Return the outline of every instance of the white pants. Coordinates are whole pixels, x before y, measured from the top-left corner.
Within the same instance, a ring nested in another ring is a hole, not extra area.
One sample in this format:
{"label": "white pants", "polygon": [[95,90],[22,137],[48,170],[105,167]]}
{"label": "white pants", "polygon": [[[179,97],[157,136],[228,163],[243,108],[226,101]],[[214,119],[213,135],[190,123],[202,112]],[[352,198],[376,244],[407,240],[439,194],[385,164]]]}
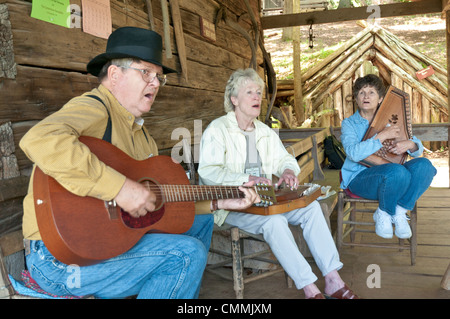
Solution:
{"label": "white pants", "polygon": [[343,265],[340,261],[338,253],[320,206],[319,202],[315,201],[306,207],[281,214],[272,215],[266,216],[234,212],[230,212],[225,221],[228,224],[238,227],[247,232],[255,234],[262,234],[277,259],[284,269],[294,282],[297,288],[301,289],[307,285],[314,283],[317,279],[307,261],[300,252],[292,233],[288,224],[301,226],[303,230],[303,236],[318,267],[324,276],[332,271],[341,269]]}

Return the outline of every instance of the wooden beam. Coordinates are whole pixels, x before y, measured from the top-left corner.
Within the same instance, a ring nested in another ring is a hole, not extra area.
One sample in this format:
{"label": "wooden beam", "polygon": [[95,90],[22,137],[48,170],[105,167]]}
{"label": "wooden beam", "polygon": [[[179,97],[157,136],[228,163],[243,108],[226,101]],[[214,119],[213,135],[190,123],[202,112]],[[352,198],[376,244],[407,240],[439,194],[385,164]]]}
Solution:
{"label": "wooden beam", "polygon": [[151,0],[146,0],[146,4],[147,8],[148,17],[150,25],[150,29],[154,31],[155,30],[155,26],[153,12],[153,8],[151,2]]}
{"label": "wooden beam", "polygon": [[188,82],[187,58],[186,47],[184,37],[184,33],[182,23],[182,21],[179,4],[178,0],[169,0],[170,5],[171,9],[173,26],[179,59],[181,67],[181,75],[184,81]]}
{"label": "wooden beam", "polygon": [[[288,27],[310,25],[311,21],[315,24],[320,24],[359,20],[366,20],[372,13],[371,7],[366,7],[345,8],[333,10],[317,11],[293,14],[286,14],[261,17],[261,23],[262,29],[283,28]],[[381,18],[410,15],[434,13],[441,13],[443,8],[442,5],[442,0],[422,0],[420,1],[379,5]]]}
{"label": "wooden beam", "polygon": [[170,22],[168,6],[167,0],[161,0],[161,5],[163,21],[164,44],[166,58],[171,60],[172,56],[172,52],[170,34]]}
{"label": "wooden beam", "polygon": [[[445,11],[446,29],[446,44],[447,64],[447,77],[448,97],[448,105],[450,109],[450,75],[449,71],[450,65],[450,11]],[[450,129],[449,127],[448,134],[448,144],[450,140]],[[449,153],[449,164],[450,162],[450,151]],[[450,168],[449,170],[449,179],[450,177]],[[450,118],[448,120],[450,123]],[[441,3],[444,5],[444,2]]]}
{"label": "wooden beam", "polygon": [[[417,137],[420,141],[447,141],[450,130],[450,123],[444,122],[438,123],[419,123],[421,124],[413,123],[412,125],[413,135]],[[305,139],[325,129],[319,127],[317,128],[310,128],[288,129],[281,129],[278,131],[280,139],[284,142],[296,142],[298,143],[300,139]],[[341,127],[333,127],[333,133],[339,140],[341,135]],[[325,135],[316,135],[319,143],[327,136]],[[329,131],[324,131],[324,134],[330,134]],[[292,150],[288,152],[292,154]],[[299,146],[294,147],[298,148]]]}
{"label": "wooden beam", "polygon": [[[294,80],[294,109],[298,124],[301,125],[305,119],[305,111],[303,105],[302,83],[301,66],[301,44],[300,46],[301,38],[301,32],[300,27],[295,27],[297,28],[293,28],[293,58]],[[296,13],[300,12],[301,8],[300,5],[300,1],[293,2],[293,12]]]}
{"label": "wooden beam", "polygon": [[450,1],[448,0],[442,0],[442,18],[446,19],[445,18],[445,13],[450,10]]}

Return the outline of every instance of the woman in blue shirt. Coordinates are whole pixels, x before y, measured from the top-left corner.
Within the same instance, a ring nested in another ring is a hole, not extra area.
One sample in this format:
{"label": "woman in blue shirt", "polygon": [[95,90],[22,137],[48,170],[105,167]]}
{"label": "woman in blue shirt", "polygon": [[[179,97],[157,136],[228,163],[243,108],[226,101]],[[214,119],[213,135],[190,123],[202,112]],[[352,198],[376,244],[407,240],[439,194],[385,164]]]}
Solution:
{"label": "woman in blue shirt", "polygon": [[341,171],[342,175],[341,187],[361,197],[379,201],[379,206],[375,212],[373,217],[376,224],[376,233],[382,238],[392,238],[394,233],[393,224],[395,228],[395,235],[399,238],[410,238],[412,234],[406,215],[407,210],[412,210],[416,202],[429,186],[437,171],[429,160],[422,157],[423,147],[422,142],[414,136],[409,140],[399,141],[387,150],[395,154],[402,154],[406,152],[413,158],[402,165],[393,163],[369,167],[363,166],[359,162],[380,149],[385,140],[399,137],[400,129],[397,125],[387,127],[371,138],[364,141],[362,140],[385,94],[385,89],[382,81],[377,75],[368,75],[355,81],[353,92],[358,108],[356,113],[342,121],[341,138],[347,157]]}

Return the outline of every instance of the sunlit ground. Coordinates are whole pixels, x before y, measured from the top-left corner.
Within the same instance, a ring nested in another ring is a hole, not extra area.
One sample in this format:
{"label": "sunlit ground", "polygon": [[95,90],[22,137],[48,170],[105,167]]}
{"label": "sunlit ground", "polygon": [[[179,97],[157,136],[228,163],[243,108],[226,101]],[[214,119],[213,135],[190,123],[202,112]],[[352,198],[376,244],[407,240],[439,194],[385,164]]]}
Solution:
{"label": "sunlit ground", "polygon": [[[440,18],[440,14],[433,15],[399,17],[378,19],[377,23],[382,27],[389,31],[406,43],[422,53],[435,60],[446,69],[446,55],[445,20]],[[313,41],[314,47],[309,49],[309,26],[304,26],[300,27],[301,31],[301,68],[303,72],[321,61],[328,55],[354,36],[363,29],[353,21],[336,24],[313,25],[314,37]],[[292,78],[293,74],[293,64],[292,60],[293,54],[292,40],[282,41],[283,29],[272,29],[264,31],[266,49],[270,53],[274,67],[278,79],[285,79]]]}

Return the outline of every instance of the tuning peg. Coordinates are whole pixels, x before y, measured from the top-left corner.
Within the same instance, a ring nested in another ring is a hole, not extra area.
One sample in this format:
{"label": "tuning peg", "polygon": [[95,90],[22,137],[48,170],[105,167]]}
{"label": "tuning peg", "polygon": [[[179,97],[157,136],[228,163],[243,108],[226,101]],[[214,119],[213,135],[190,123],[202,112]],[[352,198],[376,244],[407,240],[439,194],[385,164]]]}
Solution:
{"label": "tuning peg", "polygon": [[273,202],[269,200],[262,200],[261,203],[262,206],[267,207],[273,205]]}

